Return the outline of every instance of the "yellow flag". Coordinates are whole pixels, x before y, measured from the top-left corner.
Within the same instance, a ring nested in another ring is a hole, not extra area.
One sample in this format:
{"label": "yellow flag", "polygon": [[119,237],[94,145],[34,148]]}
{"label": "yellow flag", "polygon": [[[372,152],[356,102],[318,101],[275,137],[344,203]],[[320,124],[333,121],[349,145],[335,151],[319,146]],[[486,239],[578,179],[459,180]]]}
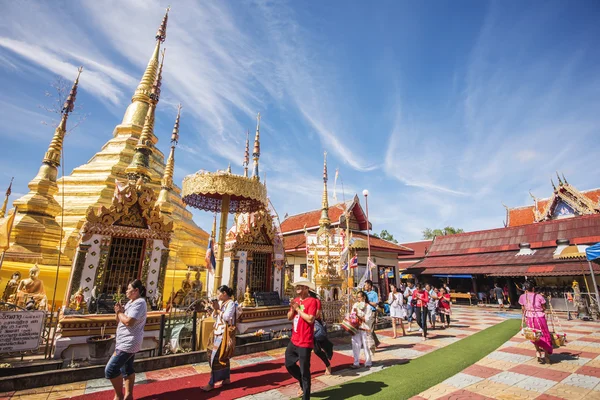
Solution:
{"label": "yellow flag", "polygon": [[316,250],[315,248],[314,255],[314,271],[313,275],[316,276],[319,272],[319,262],[318,255]]}
{"label": "yellow flag", "polygon": [[6,217],[0,219],[0,251],[6,251],[10,246],[10,234],[16,213],[15,209],[14,212]]}

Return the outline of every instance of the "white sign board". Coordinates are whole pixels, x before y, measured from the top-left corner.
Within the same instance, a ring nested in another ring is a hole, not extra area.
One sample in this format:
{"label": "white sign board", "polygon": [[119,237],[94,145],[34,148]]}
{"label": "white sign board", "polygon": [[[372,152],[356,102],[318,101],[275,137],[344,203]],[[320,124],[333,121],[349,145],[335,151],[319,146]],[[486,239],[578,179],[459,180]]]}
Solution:
{"label": "white sign board", "polygon": [[0,314],[0,353],[34,350],[38,349],[45,313],[44,311],[2,311]]}

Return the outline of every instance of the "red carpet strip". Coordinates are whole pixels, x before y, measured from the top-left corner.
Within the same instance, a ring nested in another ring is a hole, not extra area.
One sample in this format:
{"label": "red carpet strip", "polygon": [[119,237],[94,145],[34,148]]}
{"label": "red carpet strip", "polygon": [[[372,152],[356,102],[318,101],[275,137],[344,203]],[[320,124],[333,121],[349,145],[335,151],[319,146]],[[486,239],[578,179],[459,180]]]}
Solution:
{"label": "red carpet strip", "polygon": [[[222,399],[234,399],[282,387],[297,382],[287,371],[284,364],[284,358],[259,363],[233,369],[231,375],[231,384],[222,388],[218,386],[210,392],[204,392],[200,387],[206,385],[210,378],[210,374],[206,373],[137,385],[134,390],[134,399],[152,400],[157,399],[161,400],[174,399],[181,400],[192,399],[196,400],[217,398]],[[339,353],[335,353],[331,363],[333,371],[350,367],[353,362],[353,358]],[[98,392],[75,397],[71,399],[86,400],[111,400],[115,397],[113,390]],[[311,358],[311,369],[312,377],[322,375],[325,371],[324,365],[320,359],[313,354]]]}

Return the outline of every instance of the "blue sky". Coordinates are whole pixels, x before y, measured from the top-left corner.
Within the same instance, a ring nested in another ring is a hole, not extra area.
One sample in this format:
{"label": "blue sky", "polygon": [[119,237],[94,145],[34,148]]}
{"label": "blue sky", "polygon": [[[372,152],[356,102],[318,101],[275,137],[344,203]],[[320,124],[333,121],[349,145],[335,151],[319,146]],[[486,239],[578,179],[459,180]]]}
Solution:
{"label": "blue sky", "polygon": [[[581,191],[599,187],[600,173],[597,162],[600,146],[600,23],[600,4],[595,1],[559,2],[427,1],[423,2],[261,1],[182,1],[174,4],[169,17],[162,95],[155,128],[161,150],[168,155],[169,138],[178,102],[183,103],[180,145],[176,155],[175,181],[180,184],[184,176],[201,169],[223,169],[229,164],[240,174],[246,128],[254,133],[256,112],[261,112],[261,171],[267,174],[268,193],[281,216],[320,207],[322,152],[328,150],[331,179],[339,167],[347,199],[368,187],[370,216],[376,231],[387,229],[400,241],[420,240],[422,229],[450,225],[468,230],[501,227],[506,214],[501,202],[511,207],[530,204],[529,189],[539,198],[551,195],[550,179],[558,169]],[[0,23],[0,186],[4,187],[14,175],[13,199],[26,192],[54,132],[39,121],[50,119],[38,105],[48,104],[44,94],[56,74],[72,81],[80,64],[84,67],[77,101],[90,116],[65,139],[66,173],[86,162],[111,137],[114,126],[119,123],[152,52],[155,32],[168,3],[161,1],[100,1],[74,2],[7,2]],[[195,220],[209,230],[211,215],[195,211]],[[342,199],[341,185],[338,181],[338,199]]]}

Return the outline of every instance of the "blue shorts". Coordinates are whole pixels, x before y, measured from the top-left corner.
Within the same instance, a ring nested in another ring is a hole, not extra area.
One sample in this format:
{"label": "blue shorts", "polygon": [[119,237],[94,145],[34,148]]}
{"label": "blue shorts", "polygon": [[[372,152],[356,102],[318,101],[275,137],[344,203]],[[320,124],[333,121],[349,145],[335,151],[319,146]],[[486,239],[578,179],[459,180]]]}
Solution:
{"label": "blue shorts", "polygon": [[124,352],[120,350],[116,350],[108,362],[105,368],[105,377],[108,379],[113,379],[121,375],[125,378],[126,377],[134,373],[133,365],[134,361],[135,353],[130,353]]}

